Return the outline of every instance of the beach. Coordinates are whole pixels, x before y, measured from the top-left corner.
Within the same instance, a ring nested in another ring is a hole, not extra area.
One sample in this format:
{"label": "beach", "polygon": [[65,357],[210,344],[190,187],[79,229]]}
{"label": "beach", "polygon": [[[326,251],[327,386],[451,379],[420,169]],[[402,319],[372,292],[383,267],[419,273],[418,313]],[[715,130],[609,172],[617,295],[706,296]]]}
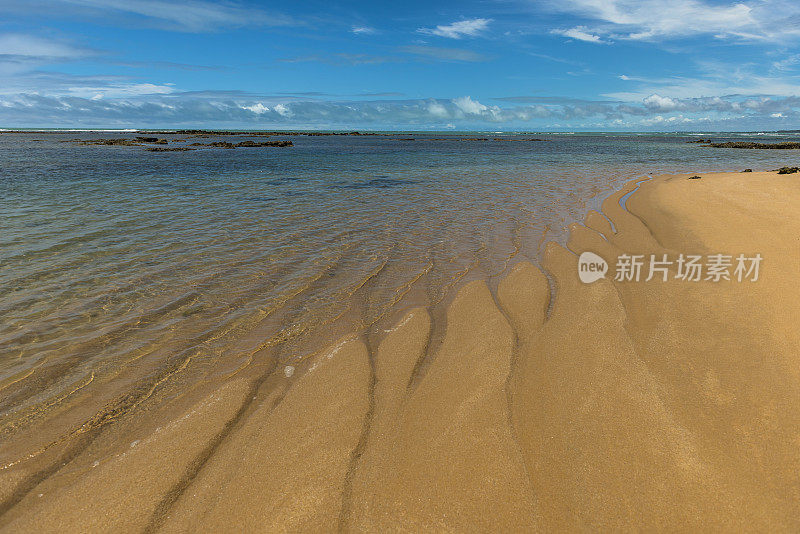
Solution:
{"label": "beach", "polygon": [[75,0],[0,1],[0,468],[0,534],[305,533],[800,532],[800,136],[800,0],[615,0],[416,2],[117,1]]}
{"label": "beach", "polygon": [[[160,395],[159,385],[192,363],[177,357],[161,378],[94,413],[90,404],[71,403],[68,421],[84,421],[65,433],[32,416],[5,429],[0,480],[0,530],[5,532],[420,531],[729,530],[796,531],[800,522],[800,386],[797,275],[800,271],[800,191],[797,174],[735,172],[638,178],[604,199],[600,211],[589,210],[583,224],[571,224],[566,242],[546,244],[539,264],[513,259],[503,276],[463,281],[440,316],[422,305],[396,309],[379,335],[345,328],[303,358],[286,362],[266,346],[249,364],[179,394]],[[738,280],[731,266],[729,279],[679,280],[675,262],[649,280],[615,280],[613,262],[625,255],[674,259],[682,255],[719,255],[763,257],[757,279],[751,271]],[[578,256],[589,251],[612,264],[604,278],[585,284],[578,277]],[[133,419],[124,425],[112,424],[123,412]],[[76,384],[70,395],[79,396],[89,382]]]}

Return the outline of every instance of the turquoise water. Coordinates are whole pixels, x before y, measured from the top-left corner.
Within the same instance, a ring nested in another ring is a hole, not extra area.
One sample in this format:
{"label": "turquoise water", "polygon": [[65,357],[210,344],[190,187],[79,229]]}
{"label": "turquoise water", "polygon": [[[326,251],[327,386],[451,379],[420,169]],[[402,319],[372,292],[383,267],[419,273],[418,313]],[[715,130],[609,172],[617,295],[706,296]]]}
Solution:
{"label": "turquoise water", "polygon": [[[519,259],[536,260],[545,240],[564,240],[566,227],[627,180],[653,173],[774,168],[800,162],[798,151],[707,149],[685,141],[699,136],[583,134],[450,134],[399,134],[395,136],[291,137],[294,147],[219,149],[156,153],[129,146],[83,146],[70,140],[133,136],[120,133],[0,133],[0,392],[0,417],[10,418],[59,403],[88,384],[113,384],[117,392],[144,376],[163,377],[163,368],[178,361],[194,379],[241,370],[266,354],[286,362],[301,358],[337,332],[354,329],[377,337],[401,308],[413,305],[437,306],[460,284],[471,278],[493,279]],[[783,136],[699,134],[717,140],[786,140]],[[491,139],[487,141],[458,140],[470,136]],[[165,135],[171,142],[187,135]]]}

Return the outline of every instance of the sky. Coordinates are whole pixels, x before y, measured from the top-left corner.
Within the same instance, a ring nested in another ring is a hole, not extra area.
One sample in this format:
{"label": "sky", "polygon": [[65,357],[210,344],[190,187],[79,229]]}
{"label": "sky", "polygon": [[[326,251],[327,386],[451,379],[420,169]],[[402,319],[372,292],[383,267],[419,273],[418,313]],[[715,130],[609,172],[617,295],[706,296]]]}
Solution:
{"label": "sky", "polygon": [[738,131],[800,129],[800,0],[620,0],[302,1],[284,2],[173,0],[0,0],[0,127],[211,128],[292,129],[559,131]]}

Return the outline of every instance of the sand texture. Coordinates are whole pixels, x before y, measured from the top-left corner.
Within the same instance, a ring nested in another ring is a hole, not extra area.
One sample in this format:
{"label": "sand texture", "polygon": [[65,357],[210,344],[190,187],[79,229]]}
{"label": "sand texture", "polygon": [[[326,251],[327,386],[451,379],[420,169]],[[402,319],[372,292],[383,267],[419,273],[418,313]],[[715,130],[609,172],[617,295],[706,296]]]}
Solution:
{"label": "sand texture", "polygon": [[[660,177],[628,186],[603,202],[603,213],[589,212],[583,225],[573,225],[566,248],[551,242],[540,267],[518,262],[495,288],[476,280],[459,289],[440,326],[426,308],[407,309],[378,342],[353,332],[295,368],[274,366],[265,380],[243,373],[179,410],[168,403],[129,433],[109,427],[75,433],[59,445],[21,457],[22,445],[0,446],[0,532],[383,532],[404,531],[509,532],[602,530],[735,531],[797,532],[800,528],[800,223],[800,177],[763,173]],[[612,263],[620,254],[743,254],[763,256],[759,281],[676,281],[673,265],[668,281],[615,282],[610,275],[590,285],[578,280],[577,254],[591,250]]]}

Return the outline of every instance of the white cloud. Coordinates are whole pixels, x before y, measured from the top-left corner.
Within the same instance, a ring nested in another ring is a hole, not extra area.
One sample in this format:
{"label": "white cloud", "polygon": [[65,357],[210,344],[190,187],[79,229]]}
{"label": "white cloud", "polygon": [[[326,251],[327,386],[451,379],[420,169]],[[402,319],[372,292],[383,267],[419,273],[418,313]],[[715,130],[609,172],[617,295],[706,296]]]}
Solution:
{"label": "white cloud", "polygon": [[447,108],[438,102],[434,100],[427,105],[427,111],[435,117],[440,118],[444,118],[449,117],[449,114]]}
{"label": "white cloud", "polygon": [[0,34],[0,75],[4,78],[0,88],[1,93],[4,88],[14,84],[14,77],[34,70],[46,64],[61,63],[80,59],[94,54],[96,52],[64,42],[25,34],[8,33],[10,34]]}
{"label": "white cloud", "polygon": [[242,106],[242,108],[250,111],[258,115],[263,114],[270,111],[269,107],[265,106],[260,102],[256,102],[258,103],[248,106]]}
{"label": "white cloud", "polygon": [[800,54],[794,54],[772,63],[774,69],[782,71],[794,69],[796,65],[800,64]]}
{"label": "white cloud", "polygon": [[351,32],[357,35],[364,34],[374,34],[378,31],[374,28],[366,26],[354,26],[351,28]]}
{"label": "white cloud", "polygon": [[679,103],[668,97],[663,97],[657,94],[653,94],[643,99],[643,103],[647,108],[662,111],[668,111],[673,110],[679,107]]}
{"label": "white cloud", "polygon": [[66,95],[85,98],[91,97],[95,100],[106,98],[113,98],[154,95],[165,95],[174,92],[174,88],[170,85],[161,85],[146,83],[115,83],[102,87],[80,86],[67,87],[64,91]]}
{"label": "white cloud", "polygon": [[192,93],[156,94],[101,98],[34,94],[0,94],[0,123],[33,126],[102,125],[128,127],[187,127],[374,128],[383,129],[395,127],[406,129],[458,127],[471,129],[504,125],[532,128],[562,127],[621,128],[643,127],[681,129],[697,125],[706,128],[713,124],[724,129],[785,128],[785,121],[800,119],[800,97],[769,98],[765,97],[725,97],[682,99],[654,95],[637,103],[565,101],[561,103],[531,104],[502,107],[486,105],[468,96],[449,99],[374,101],[338,101],[306,100],[261,96],[257,98],[231,95],[224,91],[205,91],[202,96]]}
{"label": "white cloud", "polygon": [[594,38],[641,40],[650,40],[680,38],[695,35],[711,35],[720,39],[773,40],[792,35],[800,37],[800,30],[796,22],[800,9],[800,4],[793,0],[746,0],[723,4],[701,0],[541,0],[553,11],[571,13],[592,22],[574,29],[597,42]]}
{"label": "white cloud", "polygon": [[472,100],[470,96],[462,96],[464,97],[459,97],[452,100],[453,104],[461,111],[467,114],[480,114],[489,108],[477,101]]}
{"label": "white cloud", "polygon": [[601,96],[611,99],[629,102],[634,101],[639,102],[654,95],[663,95],[673,99],[726,97],[730,95],[751,96],[771,95],[776,96],[800,96],[800,88],[791,77],[768,76],[750,71],[743,71],[741,76],[735,74],[732,66],[727,74],[707,72],[698,77],[640,78],[629,77],[629,81],[636,83],[634,90],[605,93]]}
{"label": "white cloud", "polygon": [[274,111],[283,117],[290,117],[292,113],[288,106],[283,104],[275,104],[277,105],[273,106]]}
{"label": "white cloud", "polygon": [[604,43],[600,36],[589,32],[586,27],[581,26],[571,28],[569,29],[554,29],[551,33],[582,41],[597,43]]}
{"label": "white cloud", "polygon": [[[204,0],[76,0],[28,0],[34,9],[38,6],[49,11],[57,10],[77,16],[107,19],[113,20],[115,14],[132,15],[148,20],[155,25],[178,31],[195,32],[217,31],[222,28],[230,28],[250,26],[274,26],[294,24],[292,19],[284,15],[268,12],[253,6],[231,1],[215,2]],[[2,10],[12,10],[20,8],[0,6]],[[130,23],[130,17],[124,21]]]}
{"label": "white cloud", "polygon": [[478,35],[487,29],[493,19],[478,18],[459,21],[446,25],[439,25],[434,28],[418,28],[418,32],[447,38],[458,39],[467,36],[472,37]]}
{"label": "white cloud", "polygon": [[68,60],[77,58],[89,54],[87,50],[76,47],[69,44],[26,34],[5,34],[0,36],[0,56],[13,56],[19,58],[23,58],[53,60]]}

